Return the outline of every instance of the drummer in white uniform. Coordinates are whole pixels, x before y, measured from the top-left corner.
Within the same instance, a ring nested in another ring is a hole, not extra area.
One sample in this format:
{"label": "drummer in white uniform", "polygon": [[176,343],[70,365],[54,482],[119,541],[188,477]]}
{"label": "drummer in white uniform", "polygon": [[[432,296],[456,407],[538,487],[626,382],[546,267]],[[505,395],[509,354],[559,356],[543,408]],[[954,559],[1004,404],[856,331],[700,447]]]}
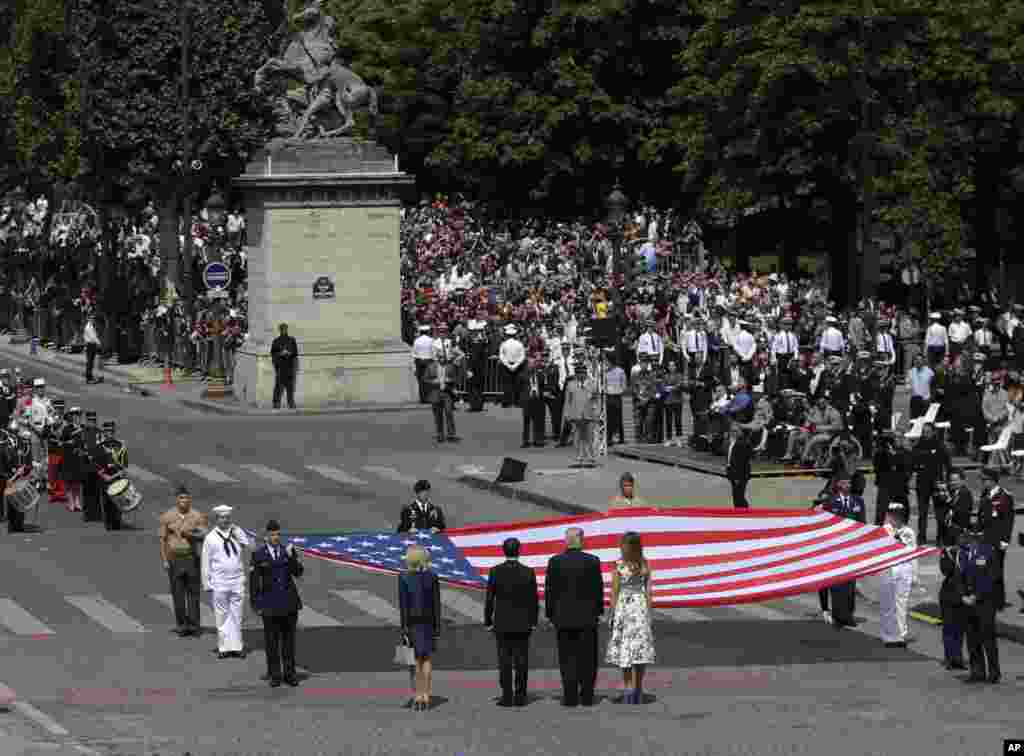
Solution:
{"label": "drummer in white uniform", "polygon": [[243,549],[251,546],[250,538],[242,529],[232,524],[231,519],[232,508],[225,504],[211,509],[217,526],[204,538],[201,561],[201,576],[204,590],[212,591],[212,600],[218,636],[218,659],[233,658],[244,658],[242,631],[247,563],[242,554]]}

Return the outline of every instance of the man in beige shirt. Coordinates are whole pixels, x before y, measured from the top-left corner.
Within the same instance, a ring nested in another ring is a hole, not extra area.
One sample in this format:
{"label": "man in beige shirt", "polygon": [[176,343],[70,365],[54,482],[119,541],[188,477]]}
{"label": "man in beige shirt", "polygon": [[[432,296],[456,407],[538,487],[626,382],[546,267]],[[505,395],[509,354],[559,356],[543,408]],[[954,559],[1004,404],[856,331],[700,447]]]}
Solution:
{"label": "man in beige shirt", "polygon": [[609,504],[609,510],[620,509],[643,508],[649,508],[651,505],[641,498],[635,495],[635,478],[632,473],[626,472],[620,477],[620,495],[612,498]]}
{"label": "man in beige shirt", "polygon": [[199,607],[201,583],[200,565],[198,549],[209,527],[207,515],[193,509],[191,495],[184,486],[180,486],[177,493],[175,506],[160,515],[160,549],[163,566],[168,575],[173,599],[177,634],[182,637],[200,636],[200,616]]}

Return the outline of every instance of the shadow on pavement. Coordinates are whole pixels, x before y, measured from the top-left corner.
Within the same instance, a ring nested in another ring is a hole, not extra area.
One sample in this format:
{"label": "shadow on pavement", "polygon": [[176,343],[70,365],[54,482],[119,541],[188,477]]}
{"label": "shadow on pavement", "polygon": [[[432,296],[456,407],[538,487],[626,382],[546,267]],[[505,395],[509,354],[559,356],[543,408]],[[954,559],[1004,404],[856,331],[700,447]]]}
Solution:
{"label": "shadow on pavement", "polygon": [[[920,661],[927,658],[910,650],[885,648],[878,638],[852,631],[838,631],[818,621],[753,621],[654,623],[658,667],[683,668],[769,666],[846,662],[899,662]],[[394,672],[400,670],[392,662],[399,635],[397,629],[374,627],[300,628],[297,641],[297,665],[314,673],[375,672]],[[480,626],[457,626],[444,629],[433,659],[436,670],[486,671],[495,669],[496,647],[493,635]],[[533,634],[530,653],[531,668],[558,669],[555,633],[549,629],[540,629]],[[246,647],[253,651],[263,649],[262,631],[246,631]],[[608,636],[607,627],[601,627],[599,653],[602,666]]]}

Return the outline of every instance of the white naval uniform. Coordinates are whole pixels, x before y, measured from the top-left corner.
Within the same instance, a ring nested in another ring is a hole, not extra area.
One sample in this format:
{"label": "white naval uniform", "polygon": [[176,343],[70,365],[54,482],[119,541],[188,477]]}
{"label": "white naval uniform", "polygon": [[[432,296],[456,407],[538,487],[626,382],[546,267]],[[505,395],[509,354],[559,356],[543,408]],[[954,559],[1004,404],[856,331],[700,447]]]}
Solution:
{"label": "white naval uniform", "polygon": [[31,403],[27,411],[28,419],[34,432],[32,436],[32,448],[34,461],[43,465],[42,477],[46,478],[46,466],[48,461],[49,451],[48,443],[45,443],[42,437],[53,414],[53,406],[51,400],[47,397],[33,396]]}
{"label": "white naval uniform", "polygon": [[[905,642],[908,634],[908,612],[911,589],[916,576],[916,561],[909,561],[889,568],[881,573],[880,590],[880,613],[881,635],[883,642],[888,643]],[[896,530],[886,527],[904,547],[913,547],[916,543],[916,535],[909,526],[905,525]]]}
{"label": "white naval uniform", "polygon": [[[238,526],[231,526],[228,532],[213,528],[204,539],[201,564],[203,589],[212,591],[214,615],[218,636],[218,651],[223,653],[243,651],[242,633],[247,563],[243,555],[243,547],[251,547],[251,542],[247,534]],[[225,549],[225,540],[229,535],[233,546],[230,556]]]}

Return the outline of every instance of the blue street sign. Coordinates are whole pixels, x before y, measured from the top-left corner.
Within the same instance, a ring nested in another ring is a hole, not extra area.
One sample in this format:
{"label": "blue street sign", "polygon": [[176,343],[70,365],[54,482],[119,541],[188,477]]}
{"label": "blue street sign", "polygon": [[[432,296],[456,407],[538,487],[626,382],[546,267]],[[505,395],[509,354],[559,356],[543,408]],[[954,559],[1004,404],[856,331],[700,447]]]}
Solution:
{"label": "blue street sign", "polygon": [[230,284],[231,276],[229,268],[224,264],[220,262],[211,262],[205,266],[203,273],[203,279],[204,283],[208,289],[221,289],[225,288]]}

